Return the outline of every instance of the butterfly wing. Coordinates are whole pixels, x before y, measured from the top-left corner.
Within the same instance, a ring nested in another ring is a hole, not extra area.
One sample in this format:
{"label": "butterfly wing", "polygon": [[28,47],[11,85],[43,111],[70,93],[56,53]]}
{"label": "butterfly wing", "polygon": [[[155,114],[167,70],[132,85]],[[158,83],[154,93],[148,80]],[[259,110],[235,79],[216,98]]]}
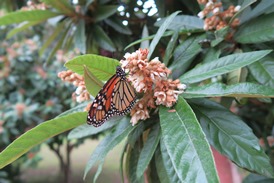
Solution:
{"label": "butterfly wing", "polygon": [[136,94],[132,86],[127,82],[125,73],[120,66],[117,66],[115,75],[111,77],[103,87],[95,98],[90,108],[87,119],[87,123],[96,127],[100,126],[108,119],[114,115],[125,115],[131,110],[134,105],[136,101]]}
{"label": "butterfly wing", "polygon": [[113,92],[113,104],[117,110],[116,113],[118,115],[124,115],[128,113],[132,108],[134,105],[136,101],[136,94],[133,88],[126,80],[122,80],[116,84],[116,85]]}
{"label": "butterfly wing", "polygon": [[115,75],[108,80],[108,81],[99,92],[95,98],[90,108],[87,118],[87,123],[96,127],[100,126],[109,118],[114,115],[114,112],[111,107],[112,104],[111,103],[112,95],[114,88],[115,85],[120,78]]}

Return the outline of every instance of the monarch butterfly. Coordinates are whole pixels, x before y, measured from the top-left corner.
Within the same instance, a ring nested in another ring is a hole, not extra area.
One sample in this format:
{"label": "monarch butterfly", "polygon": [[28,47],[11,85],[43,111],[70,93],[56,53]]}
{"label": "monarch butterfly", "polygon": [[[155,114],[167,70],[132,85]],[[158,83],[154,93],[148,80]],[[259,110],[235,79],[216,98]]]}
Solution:
{"label": "monarch butterfly", "polygon": [[87,124],[97,127],[101,126],[106,120],[115,115],[125,115],[131,110],[134,105],[136,101],[136,94],[132,86],[127,82],[126,78],[126,74],[123,69],[118,65],[116,69],[116,74],[111,77],[105,84],[99,92],[95,98],[92,104],[88,113],[87,120]]}

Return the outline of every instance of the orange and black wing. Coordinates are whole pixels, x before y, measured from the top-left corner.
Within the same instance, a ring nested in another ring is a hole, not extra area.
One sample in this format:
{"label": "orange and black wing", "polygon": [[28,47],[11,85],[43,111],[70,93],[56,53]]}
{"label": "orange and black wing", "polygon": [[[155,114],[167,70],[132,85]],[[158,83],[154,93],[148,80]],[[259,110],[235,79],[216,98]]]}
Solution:
{"label": "orange and black wing", "polygon": [[136,95],[134,90],[132,86],[127,82],[125,73],[121,67],[117,66],[116,70],[116,74],[111,77],[103,87],[95,98],[90,108],[87,118],[87,123],[96,127],[100,126],[107,120],[114,115],[125,115],[131,110],[134,105],[136,101]]}
{"label": "orange and black wing", "polygon": [[132,108],[134,105],[136,101],[136,94],[132,86],[128,83],[126,79],[121,79],[116,85],[113,91],[113,101],[112,99],[113,104],[116,109],[116,114],[119,115],[124,115],[128,113]]}
{"label": "orange and black wing", "polygon": [[96,127],[101,126],[104,122],[115,114],[115,110],[112,109],[114,109],[112,106],[112,97],[115,85],[120,79],[121,78],[116,76],[118,75],[113,75],[103,87],[97,95],[94,100],[90,108],[87,118],[87,123]]}

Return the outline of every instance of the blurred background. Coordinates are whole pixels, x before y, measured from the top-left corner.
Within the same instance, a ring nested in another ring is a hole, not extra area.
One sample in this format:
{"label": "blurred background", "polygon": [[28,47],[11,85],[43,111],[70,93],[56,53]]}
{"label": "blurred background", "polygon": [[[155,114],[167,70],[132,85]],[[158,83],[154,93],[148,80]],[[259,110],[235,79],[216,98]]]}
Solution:
{"label": "blurred background", "polygon": [[[73,9],[64,11],[64,15],[39,21],[0,26],[0,152],[15,139],[26,131],[47,120],[52,119],[63,112],[78,105],[73,94],[75,88],[71,84],[63,82],[57,75],[60,71],[65,70],[63,63],[79,55],[92,53],[115,58],[120,60],[125,53],[124,48],[134,41],[155,33],[160,25],[153,24],[158,20],[178,10],[182,11],[186,15],[197,15],[200,11],[199,5],[196,1],[188,0],[139,0],[135,1],[125,0],[58,0],[55,8],[51,6],[46,2],[55,2],[48,0],[0,0],[0,17],[15,11],[44,10],[62,11],[58,2],[66,4]],[[0,182],[6,183],[13,182],[83,182],[83,176],[86,163],[94,149],[104,134],[100,134],[86,138],[74,140],[67,140],[68,131],[51,139],[36,147],[11,164],[0,170]],[[267,107],[258,107],[259,103],[245,101],[247,105],[239,110],[235,108],[246,121],[251,121],[248,125],[252,127],[258,138],[264,135],[265,139],[272,129],[265,114],[269,112]],[[102,173],[98,178],[98,182],[121,182],[119,174],[120,155],[123,148],[122,143],[108,154]],[[226,165],[217,163],[218,171],[226,175],[230,173],[233,174],[233,182],[238,183],[247,174],[244,170],[240,170],[225,158],[217,155]],[[154,54],[162,56],[169,40],[164,37]],[[142,43],[128,48],[126,52],[134,51],[141,47],[148,47],[149,41],[143,41]],[[237,4],[238,0],[224,0],[222,5],[226,8],[233,3]],[[92,169],[85,182],[91,182],[97,169]],[[273,138],[268,141],[274,142]],[[268,140],[260,142],[262,144]],[[229,183],[232,179],[227,179]]]}

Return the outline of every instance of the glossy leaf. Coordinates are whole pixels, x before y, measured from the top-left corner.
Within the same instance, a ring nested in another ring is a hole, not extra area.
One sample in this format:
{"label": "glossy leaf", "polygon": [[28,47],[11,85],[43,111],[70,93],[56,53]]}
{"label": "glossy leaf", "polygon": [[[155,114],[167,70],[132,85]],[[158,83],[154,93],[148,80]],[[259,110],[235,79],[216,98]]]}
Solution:
{"label": "glossy leaf", "polygon": [[184,71],[186,71],[194,57],[202,51],[201,47],[199,43],[200,41],[205,39],[206,37],[204,34],[203,35],[195,36],[190,37],[188,38],[178,46],[176,48],[174,51],[174,59],[173,63],[170,67],[173,73],[174,72],[173,76],[176,78],[181,75]]}
{"label": "glossy leaf", "polygon": [[156,149],[160,139],[160,126],[159,124],[155,124],[151,129],[151,130],[144,145],[142,150],[141,151],[138,162],[137,167],[136,175],[138,180],[141,176],[142,176],[150,162]]}
{"label": "glossy leaf", "polygon": [[26,132],[15,140],[7,147],[0,154],[0,168],[2,168],[11,163],[27,152],[33,147],[40,144],[46,140],[52,137],[62,133],[78,126],[84,123],[86,119],[86,112],[77,112],[79,113],[75,113],[61,117],[57,118],[44,122],[37,126]]}
{"label": "glossy leaf", "polygon": [[175,106],[175,112],[169,112],[167,108],[163,107],[160,107],[160,121],[162,132],[163,143],[165,146],[173,168],[175,170],[175,174],[178,178],[180,182],[218,182],[218,178],[211,150],[203,132],[196,118],[194,113],[190,107],[184,99],[180,95],[177,103]]}
{"label": "glossy leaf", "polygon": [[94,76],[99,79],[105,81],[115,74],[116,68],[119,64],[119,63],[120,62],[115,59],[110,58],[97,55],[90,54],[86,54],[86,55],[79,56],[67,62],[65,65],[66,68],[71,70],[81,75],[85,74],[84,73],[84,66],[83,68],[84,64]]}
{"label": "glossy leaf", "polygon": [[178,40],[179,35],[178,31],[174,31],[174,32],[171,38],[170,39],[170,40],[165,51],[165,54],[163,59],[163,63],[167,66],[172,56],[172,52],[173,52],[177,43],[177,38]]}
{"label": "glossy leaf", "polygon": [[41,57],[46,49],[47,47],[48,49],[49,45],[53,43],[65,28],[66,25],[65,22],[61,22],[63,23],[59,23],[55,28],[53,32],[46,40],[42,47],[40,48],[39,53],[40,57]]}
{"label": "glossy leaf", "polygon": [[[142,39],[148,37],[149,36],[149,32],[147,26],[148,25],[144,25],[143,27],[141,39],[142,37]],[[141,42],[140,47],[141,48],[143,48],[144,49],[149,47],[149,40],[145,40]]]}
{"label": "glossy leaf", "polygon": [[206,53],[206,54],[203,60],[203,63],[206,63],[211,62],[218,59],[221,53],[221,50],[218,50],[214,48],[210,48]]}
{"label": "glossy leaf", "polygon": [[[116,116],[118,117],[113,117],[108,120],[105,124],[99,127],[95,127],[91,125],[85,124],[82,125],[70,131],[69,135],[68,133],[68,138],[69,140],[74,139],[78,139],[90,136],[95,135],[102,132],[110,129],[119,123],[122,119],[122,117],[118,116],[120,117]],[[86,122],[86,119],[85,120]]]}
{"label": "glossy leaf", "polygon": [[116,13],[117,11],[118,6],[116,5],[104,5],[102,6],[98,6],[97,10],[96,8],[96,13],[95,22],[101,21]]}
{"label": "glossy leaf", "polygon": [[63,33],[62,31],[59,39],[51,51],[48,57],[47,56],[46,65],[48,65],[53,61],[52,59],[55,55],[55,54],[62,46],[66,37],[68,36],[68,33],[71,27],[69,26],[72,24],[69,24],[65,29],[64,31],[63,29]]}
{"label": "glossy leaf", "polygon": [[133,148],[135,145],[135,144],[142,135],[145,130],[145,125],[144,123],[140,123],[135,129],[131,131],[131,132],[128,136],[127,141],[128,145]]}
{"label": "glossy leaf", "polygon": [[236,13],[235,14],[231,19],[229,23],[230,25],[232,23],[235,18],[239,16],[239,14],[240,14],[251,5],[257,1],[258,0],[243,0],[243,2],[242,2],[240,10]]}
{"label": "glossy leaf", "polygon": [[83,112],[85,107],[87,106],[87,102],[84,102],[80,104],[62,113],[55,117],[57,118],[68,115],[74,113],[79,112]]}
{"label": "glossy leaf", "polygon": [[252,173],[248,175],[244,178],[244,179],[242,183],[272,183],[274,182],[274,178],[267,178],[267,177]]}
{"label": "glossy leaf", "polygon": [[[126,46],[124,50],[126,50],[131,47],[140,43],[144,41],[153,39],[155,36],[156,35],[153,35],[146,37],[138,40],[131,43],[127,46]],[[161,36],[164,37],[171,36],[173,33],[173,31],[167,31]]]}
{"label": "glossy leaf", "polygon": [[1,17],[0,18],[0,25],[4,25],[20,23],[26,21],[41,21],[46,20],[53,17],[60,15],[59,13],[54,12],[47,10],[32,10],[30,11],[18,11],[10,13],[7,14]]}
{"label": "glossy leaf", "polygon": [[77,24],[75,33],[74,37],[75,47],[79,49],[81,53],[82,52],[84,55],[86,52],[86,41],[85,26],[85,22],[82,18],[81,20],[79,20],[78,24]]}
{"label": "glossy leaf", "polygon": [[111,39],[110,38],[104,31],[100,26],[96,25],[95,25],[93,29],[94,38],[96,41],[100,46],[102,48],[112,52],[116,51],[116,49]]}
{"label": "glossy leaf", "polygon": [[248,70],[249,69],[251,73],[258,82],[264,85],[269,86],[273,88],[274,88],[274,63],[272,59],[273,58],[266,58],[258,62],[256,62],[248,66]]}
{"label": "glossy leaf", "polygon": [[165,174],[165,170],[168,176],[169,177],[165,178],[169,180],[169,182],[182,182],[180,175],[181,174],[183,173],[179,172],[178,171],[174,161],[170,155],[170,153],[167,148],[168,148],[162,137],[160,141],[161,152],[162,156],[163,164],[165,168],[164,172]]}
{"label": "glossy leaf", "polygon": [[8,32],[7,36],[5,37],[8,39],[15,35],[16,34],[25,30],[38,24],[42,22],[43,21],[34,21],[30,22],[25,22],[20,24],[15,28]]}
{"label": "glossy leaf", "polygon": [[249,43],[257,43],[269,41],[273,41],[274,39],[274,32],[273,25],[274,17],[274,13],[270,14],[269,14],[262,16],[258,17],[260,18],[255,19],[248,23],[243,25],[235,35],[235,39],[237,42],[246,44]]}
{"label": "glossy leaf", "polygon": [[181,95],[185,98],[193,98],[214,97],[222,96],[233,97],[246,97],[257,98],[274,97],[274,89],[269,87],[253,83],[249,83],[245,82],[246,83],[241,83],[230,85],[226,85],[222,83],[213,83],[201,86],[195,86],[186,88],[188,89],[183,93]]}
{"label": "glossy leaf", "polygon": [[132,126],[128,118],[125,117],[120,121],[116,127],[114,132],[105,137],[96,148],[93,152],[90,158],[87,163],[85,170],[84,177],[85,178],[87,174],[90,170],[95,164],[96,163],[102,161],[106,156],[110,150],[111,150],[125,138],[136,126]]}
{"label": "glossy leaf", "polygon": [[[168,29],[177,30],[185,30],[189,31],[194,30],[198,30],[203,31],[203,28],[204,24],[203,20],[197,17],[198,16],[181,15],[177,15],[172,21],[168,27]],[[166,17],[155,23],[155,26],[161,26],[166,19]]]}
{"label": "glossy leaf", "polygon": [[124,183],[124,178],[125,180],[124,175],[124,163],[125,165],[124,160],[128,146],[128,145],[129,144],[125,143],[122,150],[120,158],[120,162],[119,160],[120,164],[119,169],[120,174],[121,182]]}
{"label": "glossy leaf", "polygon": [[103,169],[104,161],[103,159],[99,164],[96,172],[94,176],[93,182],[96,183],[97,180]]}
{"label": "glossy leaf", "polygon": [[[155,152],[155,161],[157,173],[159,177],[161,183],[168,183],[177,182],[179,181],[176,175],[174,170],[169,156],[166,150],[164,143],[160,139],[160,143],[157,148]],[[160,149],[160,145],[161,143],[161,148]],[[163,144],[164,147],[162,147]]]}
{"label": "glossy leaf", "polygon": [[244,16],[241,16],[240,19],[241,24],[245,23],[246,22],[263,14],[271,7],[273,7],[274,3],[274,1],[265,0],[261,0],[257,5],[256,7],[252,9],[249,13]]}
{"label": "glossy leaf", "polygon": [[127,177],[130,183],[143,183],[143,177],[137,179],[136,173],[137,165],[140,154],[140,149],[138,146],[133,148],[132,147],[128,149],[127,153],[127,157],[126,162]]}
{"label": "glossy leaf", "polygon": [[232,113],[226,108],[214,102],[209,100],[204,100],[198,99],[196,100],[191,100],[191,105],[200,122],[203,129],[211,145],[217,150],[221,153],[225,155],[240,167],[245,168],[251,171],[267,176],[272,177],[274,174],[267,155],[265,154],[263,149],[259,146],[259,141],[250,128],[237,116]]}
{"label": "glossy leaf", "polygon": [[102,81],[97,78],[90,72],[86,66],[84,66],[84,79],[86,88],[89,93],[90,94],[95,97],[101,89],[103,86],[103,85]]}
{"label": "glossy leaf", "polygon": [[149,53],[147,57],[149,59],[154,51],[155,48],[159,41],[162,37],[165,32],[172,22],[176,15],[180,13],[180,11],[177,11],[173,13],[168,17],[166,19],[160,27],[157,32],[150,45],[149,49]]}
{"label": "glossy leaf", "polygon": [[257,51],[242,53],[238,53],[223,57],[209,63],[206,63],[195,68],[186,73],[181,77],[180,76],[180,81],[184,83],[193,83],[197,82],[216,76],[227,73],[234,70],[245,66],[253,63],[257,61],[265,56],[271,52],[271,50],[265,50],[261,51]]}

